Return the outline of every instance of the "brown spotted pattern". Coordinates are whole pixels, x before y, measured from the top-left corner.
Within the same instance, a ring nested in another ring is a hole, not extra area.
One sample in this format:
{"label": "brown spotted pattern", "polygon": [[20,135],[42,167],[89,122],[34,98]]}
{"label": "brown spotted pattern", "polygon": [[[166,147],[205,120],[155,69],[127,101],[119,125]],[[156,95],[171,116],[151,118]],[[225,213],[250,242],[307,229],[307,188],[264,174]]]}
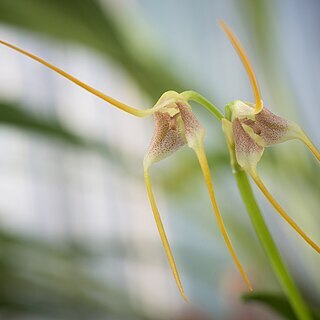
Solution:
{"label": "brown spotted pattern", "polygon": [[154,133],[149,147],[148,154],[152,159],[153,163],[161,160],[167,157],[176,151],[186,143],[183,132],[184,130],[182,122],[180,121],[181,117],[179,113],[172,117],[167,113],[159,112],[155,112],[154,115]]}
{"label": "brown spotted pattern", "polygon": [[282,141],[283,137],[285,136],[289,129],[289,125],[288,121],[274,114],[270,111],[268,109],[264,108],[260,113],[255,116],[255,120],[247,119],[242,119],[241,122],[247,125],[253,129],[254,133],[260,136],[264,142],[264,146],[268,146]]}
{"label": "brown spotted pattern", "polygon": [[236,152],[247,154],[256,152],[260,152],[263,148],[256,143],[245,131],[242,126],[240,120],[236,119],[235,119],[232,124],[233,133],[234,137]]}
{"label": "brown spotted pattern", "polygon": [[183,121],[185,127],[185,131],[186,139],[188,140],[195,136],[194,135],[196,131],[202,128],[199,121],[198,120],[193,113],[190,107],[186,105],[178,104],[178,107],[180,111],[181,117]]}

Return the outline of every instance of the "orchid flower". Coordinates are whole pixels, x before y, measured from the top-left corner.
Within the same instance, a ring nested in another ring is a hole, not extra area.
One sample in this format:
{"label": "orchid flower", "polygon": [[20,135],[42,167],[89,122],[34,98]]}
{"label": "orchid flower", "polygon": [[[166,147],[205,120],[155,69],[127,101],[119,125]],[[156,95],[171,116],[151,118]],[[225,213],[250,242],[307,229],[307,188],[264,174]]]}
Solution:
{"label": "orchid flower", "polygon": [[[205,130],[201,125],[195,116],[188,101],[192,100],[197,102],[208,108],[208,101],[198,94],[192,91],[187,91],[180,94],[174,91],[169,91],[163,94],[155,105],[151,108],[144,110],[134,108],[123,103],[103,93],[84,83],[66,72],[44,60],[32,54],[9,43],[0,40],[0,43],[38,62],[52,70],[93,94],[121,110],[138,117],[145,117],[153,115],[155,124],[154,131],[150,146],[143,162],[144,172],[144,177],[149,199],[161,240],[169,262],[176,283],[183,298],[187,301],[172,252],[164,229],[151,186],[149,171],[151,165],[171,155],[181,147],[187,145],[196,153],[205,181],[216,217],[224,239],[233,259],[249,289],[252,290],[251,285],[238,259],[228,235],[217,204],[214,193],[211,176],[204,147]],[[223,116],[216,110],[210,110],[217,118],[221,120]]]}
{"label": "orchid flower", "polygon": [[248,74],[255,98],[255,103],[246,102],[238,100],[228,104],[226,108],[226,118],[222,119],[222,124],[226,137],[233,164],[237,163],[241,168],[247,172],[268,200],[276,210],[303,239],[320,254],[320,248],[297,224],[283,209],[277,201],[273,197],[264,184],[258,174],[257,169],[257,165],[261,158],[266,147],[293,139],[297,139],[301,141],[309,148],[316,158],[320,161],[320,154],[319,152],[304,132],[296,123],[281,117],[274,114],[265,107],[261,98],[258,83],[249,61],[242,47],[230,28],[222,20],[219,25],[227,35],[235,49],[239,55]]}

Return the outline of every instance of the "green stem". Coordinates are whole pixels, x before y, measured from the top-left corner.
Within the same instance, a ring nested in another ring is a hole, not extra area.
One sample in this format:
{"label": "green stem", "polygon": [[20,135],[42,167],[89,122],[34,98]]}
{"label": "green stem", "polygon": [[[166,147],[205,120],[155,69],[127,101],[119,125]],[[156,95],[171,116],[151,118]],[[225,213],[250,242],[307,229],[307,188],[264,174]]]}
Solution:
{"label": "green stem", "polygon": [[246,173],[237,165],[232,169],[233,170],[241,196],[244,202],[256,232],[277,277],[298,319],[305,320],[311,320],[312,318],[308,309],[295,284],[293,279],[289,273],[286,266],[283,261],[265,222],[255,198],[251,188],[251,186]]}
{"label": "green stem", "polygon": [[[275,273],[277,278],[287,297],[296,315],[299,320],[312,320],[310,312],[298,290],[295,283],[282,259],[279,251],[265,222],[254,195],[246,173],[238,164],[236,158],[234,146],[233,138],[226,135],[228,147],[230,153],[232,169],[242,198],[248,212],[257,235]],[[229,119],[228,123],[230,124],[232,114],[230,107],[232,103],[228,104],[225,109],[227,115],[224,117],[220,110],[213,105],[205,98],[196,92],[194,91],[186,91],[182,93],[186,100],[192,100],[202,105],[220,121],[222,121],[222,125],[228,125],[223,119]]]}
{"label": "green stem", "polygon": [[194,91],[185,91],[180,94],[188,101],[190,100],[196,102],[201,105],[203,106],[211,113],[220,121],[224,116],[220,110],[208,101],[208,100],[198,93]]}

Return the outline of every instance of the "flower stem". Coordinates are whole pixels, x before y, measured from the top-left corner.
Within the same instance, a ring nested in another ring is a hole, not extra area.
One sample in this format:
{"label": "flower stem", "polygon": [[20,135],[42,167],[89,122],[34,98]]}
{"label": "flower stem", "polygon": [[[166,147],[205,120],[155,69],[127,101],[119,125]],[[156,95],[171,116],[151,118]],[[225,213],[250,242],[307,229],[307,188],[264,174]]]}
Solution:
{"label": "flower stem", "polygon": [[251,186],[246,173],[236,164],[233,168],[233,172],[235,176],[240,193],[256,232],[263,248],[282,287],[298,319],[305,320],[312,319],[310,313],[297,288],[293,279],[289,273],[285,264],[282,259],[274,241],[268,229],[252,191]]}
{"label": "flower stem", "polygon": [[233,140],[227,133],[228,131],[227,126],[231,124],[231,115],[230,104],[227,105],[225,109],[226,115],[224,117],[220,110],[213,105],[205,98],[196,92],[194,91],[186,91],[181,94],[187,99],[194,101],[202,105],[220,121],[225,132],[227,140],[227,143],[230,154],[232,170],[234,175],[243,201],[245,205],[257,235],[278,280],[294,311],[298,320],[312,320],[312,316],[301,295],[283,260],[268,228],[255,198],[248,178],[246,172],[238,165],[236,158]]}
{"label": "flower stem", "polygon": [[208,101],[208,100],[198,93],[194,91],[185,91],[180,94],[187,100],[190,100],[196,102],[201,105],[203,106],[211,113],[220,121],[224,116],[220,110]]}

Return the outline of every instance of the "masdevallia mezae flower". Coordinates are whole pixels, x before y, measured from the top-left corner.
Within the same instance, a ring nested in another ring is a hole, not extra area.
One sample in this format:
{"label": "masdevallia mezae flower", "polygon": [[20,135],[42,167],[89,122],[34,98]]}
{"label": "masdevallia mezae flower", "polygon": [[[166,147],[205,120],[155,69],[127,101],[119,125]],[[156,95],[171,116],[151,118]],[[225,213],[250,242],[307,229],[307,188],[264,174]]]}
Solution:
{"label": "masdevallia mezae flower", "polygon": [[245,54],[239,42],[234,35],[231,30],[224,22],[220,22],[220,25],[227,35],[240,57],[248,73],[255,97],[255,103],[245,102],[238,100],[228,104],[226,108],[226,118],[222,119],[222,124],[226,137],[233,165],[237,164],[248,173],[272,205],[279,213],[298,233],[310,246],[320,253],[320,248],[293,220],[283,209],[270,193],[262,181],[257,172],[257,165],[261,158],[266,147],[293,139],[297,139],[303,142],[311,151],[318,160],[320,160],[320,154],[302,129],[295,123],[274,114],[263,105],[260,95],[258,84],[254,73],[248,59]]}
{"label": "masdevallia mezae flower", "polygon": [[[154,131],[150,146],[143,162],[144,170],[144,176],[148,194],[157,227],[174,277],[181,294],[186,301],[187,299],[182,286],[177,268],[160,216],[153,193],[150,180],[149,171],[151,165],[167,157],[176,151],[182,146],[187,145],[195,151],[207,186],[214,211],[220,228],[225,241],[234,261],[250,290],[251,290],[251,285],[239,261],[231,243],[222,219],[215,197],[209,168],[204,148],[204,142],[205,130],[201,125],[195,116],[188,101],[193,100],[198,101],[195,97],[190,96],[190,92],[180,93],[169,91],[163,94],[155,105],[151,109],[142,110],[134,108],[118,101],[93,88],[67,73],[42,59],[11,44],[0,40],[0,43],[14,50],[19,52],[40,63],[61,75],[81,87],[116,107],[126,112],[138,117],[144,117],[153,115],[155,124]],[[205,100],[202,96],[199,100],[203,101]]]}

